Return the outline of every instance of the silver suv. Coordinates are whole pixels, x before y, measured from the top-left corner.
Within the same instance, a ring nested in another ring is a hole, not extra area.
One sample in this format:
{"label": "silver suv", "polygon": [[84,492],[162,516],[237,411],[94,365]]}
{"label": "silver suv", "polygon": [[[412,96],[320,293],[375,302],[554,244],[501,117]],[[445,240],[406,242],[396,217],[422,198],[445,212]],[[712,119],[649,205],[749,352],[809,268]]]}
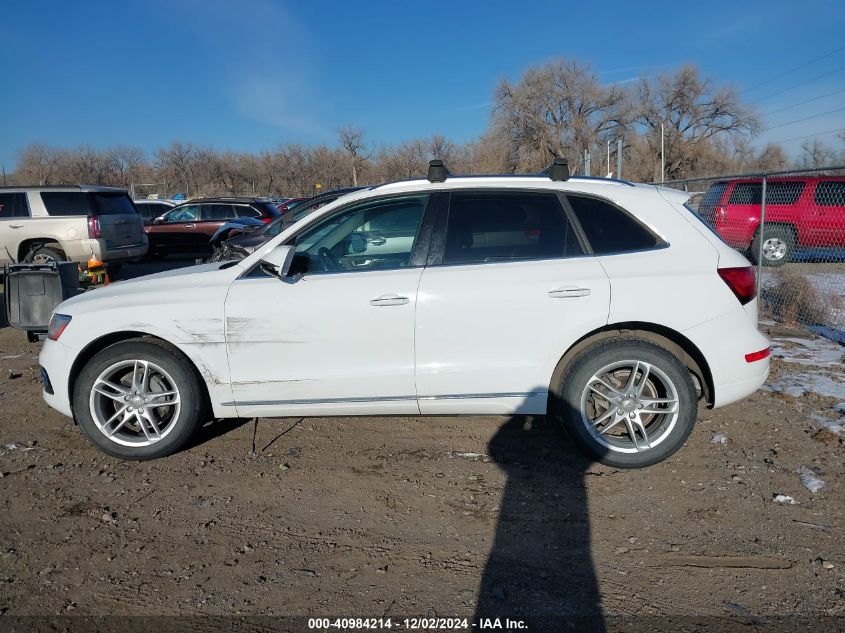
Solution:
{"label": "silver suv", "polygon": [[78,185],[35,187],[0,187],[0,263],[11,261],[26,261],[45,262],[50,260],[84,262],[93,257],[111,266],[140,258],[147,252],[148,246],[142,219],[126,191],[118,188]]}

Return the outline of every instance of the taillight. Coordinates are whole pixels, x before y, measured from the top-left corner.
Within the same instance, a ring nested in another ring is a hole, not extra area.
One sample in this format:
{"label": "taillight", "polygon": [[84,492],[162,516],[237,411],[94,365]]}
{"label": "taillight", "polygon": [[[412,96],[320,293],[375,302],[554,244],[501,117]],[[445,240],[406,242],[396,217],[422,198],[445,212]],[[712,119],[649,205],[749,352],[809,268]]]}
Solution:
{"label": "taillight", "polygon": [[745,355],[746,362],[750,363],[764,359],[770,356],[771,349],[768,347],[764,349],[756,352],[750,353]]}
{"label": "taillight", "polygon": [[526,237],[533,239],[539,239],[541,232],[539,228],[529,228],[524,231]]}
{"label": "taillight", "polygon": [[267,217],[262,217],[261,220],[265,224],[270,222],[275,218]]}
{"label": "taillight", "polygon": [[88,230],[89,238],[94,239],[101,238],[101,233],[99,221],[98,217],[94,216],[88,216]]}
{"label": "taillight", "polygon": [[752,300],[756,295],[757,288],[756,277],[752,266],[742,267],[718,268],[718,274],[735,295],[742,305],[746,304]]}

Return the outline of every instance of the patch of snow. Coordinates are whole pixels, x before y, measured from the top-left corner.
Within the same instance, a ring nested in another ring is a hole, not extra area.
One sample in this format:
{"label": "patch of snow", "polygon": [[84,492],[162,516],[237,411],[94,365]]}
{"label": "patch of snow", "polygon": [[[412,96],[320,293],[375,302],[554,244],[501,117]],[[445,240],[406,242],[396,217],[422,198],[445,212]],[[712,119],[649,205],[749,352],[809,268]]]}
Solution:
{"label": "patch of snow", "polygon": [[786,362],[813,366],[834,364],[842,366],[845,353],[845,348],[838,344],[825,338],[808,339],[788,337],[780,337],[772,340],[772,355],[780,358]]}
{"label": "patch of snow", "polygon": [[845,398],[845,375],[839,374],[840,381],[835,376],[819,373],[809,373],[787,372],[774,379],[767,382],[761,388],[767,391],[786,394],[797,398],[810,393],[815,393],[819,395],[840,399]]}
{"label": "patch of snow", "polygon": [[773,498],[773,502],[778,503],[790,505],[794,505],[797,503],[793,497],[786,495],[780,494],[776,494]]}
{"label": "patch of snow", "polygon": [[724,434],[720,433],[716,433],[711,437],[710,444],[727,444],[728,438]]}
{"label": "patch of snow", "polygon": [[841,437],[845,437],[845,418],[842,418],[837,421],[836,420],[832,420],[818,413],[812,413],[810,416],[811,421],[824,428]]}
{"label": "patch of snow", "polygon": [[796,472],[798,473],[802,485],[814,494],[822,489],[826,485],[824,481],[818,478],[815,472],[806,466],[801,466]]}

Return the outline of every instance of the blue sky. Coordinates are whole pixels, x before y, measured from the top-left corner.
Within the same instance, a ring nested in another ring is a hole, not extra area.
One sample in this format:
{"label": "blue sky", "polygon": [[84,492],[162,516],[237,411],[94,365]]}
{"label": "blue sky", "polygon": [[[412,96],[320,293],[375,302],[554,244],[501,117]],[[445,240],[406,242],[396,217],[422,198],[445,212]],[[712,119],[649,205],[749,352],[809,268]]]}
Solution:
{"label": "blue sky", "polygon": [[[476,137],[487,127],[492,90],[502,77],[517,79],[526,68],[557,56],[572,56],[591,63],[603,82],[624,82],[693,62],[721,82],[734,84],[763,114],[768,130],[756,141],[794,139],[784,145],[790,155],[798,154],[802,136],[845,128],[845,11],[841,1],[793,2],[607,2],[600,3],[538,0],[466,2],[221,0],[90,0],[68,1],[4,0],[1,57],[3,95],[0,99],[0,163],[11,172],[19,149],[34,140],[65,148],[84,143],[100,148],[123,143],[150,151],[177,139],[224,149],[256,151],[285,142],[334,143],[336,127],[351,122],[365,129],[369,141],[390,143],[439,133],[462,142]],[[840,150],[845,144],[829,133],[821,138]],[[777,76],[805,63],[798,71]]]}

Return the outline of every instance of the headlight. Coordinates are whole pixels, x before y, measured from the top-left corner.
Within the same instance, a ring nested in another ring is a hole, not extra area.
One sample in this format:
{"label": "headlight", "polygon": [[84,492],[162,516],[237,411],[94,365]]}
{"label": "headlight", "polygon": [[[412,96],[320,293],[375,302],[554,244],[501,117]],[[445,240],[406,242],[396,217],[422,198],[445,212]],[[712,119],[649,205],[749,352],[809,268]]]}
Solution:
{"label": "headlight", "polygon": [[48,329],[47,337],[53,341],[57,341],[65,329],[71,321],[72,316],[54,313],[51,318]]}

